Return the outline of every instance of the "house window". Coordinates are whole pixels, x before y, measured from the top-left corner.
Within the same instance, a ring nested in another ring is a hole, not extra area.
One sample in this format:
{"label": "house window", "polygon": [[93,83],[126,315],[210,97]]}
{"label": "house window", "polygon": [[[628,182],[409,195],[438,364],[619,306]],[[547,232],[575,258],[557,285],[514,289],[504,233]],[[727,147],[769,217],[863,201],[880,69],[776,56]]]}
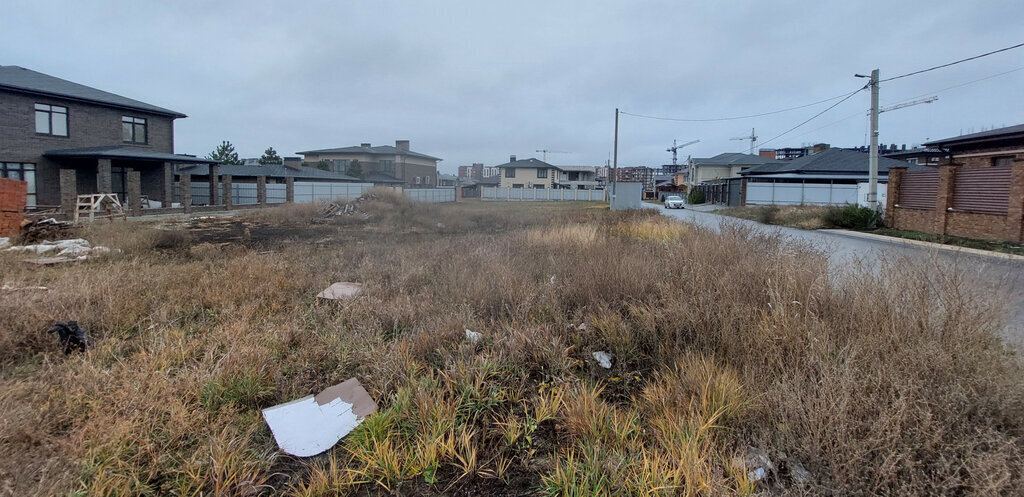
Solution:
{"label": "house window", "polygon": [[133,143],[139,143],[143,144],[147,143],[147,120],[143,118],[139,118],[127,116],[122,116],[122,129],[123,141]]}
{"label": "house window", "polygon": [[538,169],[537,170],[537,178],[547,178],[548,176],[548,170],[546,169],[540,168]]}
{"label": "house window", "polygon": [[505,168],[505,177],[508,178],[514,178],[515,176],[515,169],[513,168]]}
{"label": "house window", "polygon": [[907,159],[907,161],[909,164],[918,164],[918,158],[911,158]]}
{"label": "house window", "polygon": [[67,115],[68,111],[66,107],[43,104],[35,104],[36,133],[58,136],[68,136],[68,128]]}
{"label": "house window", "polygon": [[425,178],[424,176],[425,183],[426,185],[430,185],[432,181],[432,179],[430,176],[426,176]]}
{"label": "house window", "polygon": [[421,177],[417,176],[415,178],[415,183],[416,185],[420,185],[421,183]]}
{"label": "house window", "polygon": [[536,189],[545,189],[545,185],[543,184],[535,184],[532,186]]}
{"label": "house window", "polygon": [[568,180],[571,181],[579,181],[579,172],[569,172],[568,175]]}
{"label": "house window", "polygon": [[394,175],[394,160],[378,160],[378,171],[385,174]]}
{"label": "house window", "polygon": [[1015,156],[1003,156],[1001,157],[996,157],[992,158],[992,165],[995,167],[1008,167],[1012,166]]}
{"label": "house window", "polygon": [[0,177],[27,182],[27,186],[26,207],[32,208],[36,207],[36,192],[35,169],[35,164],[31,163],[0,162]]}
{"label": "house window", "polygon": [[523,188],[524,185],[522,184],[512,184],[512,188]]}
{"label": "house window", "polygon": [[346,173],[348,169],[350,164],[350,160],[340,159],[332,160],[332,166],[333,172]]}

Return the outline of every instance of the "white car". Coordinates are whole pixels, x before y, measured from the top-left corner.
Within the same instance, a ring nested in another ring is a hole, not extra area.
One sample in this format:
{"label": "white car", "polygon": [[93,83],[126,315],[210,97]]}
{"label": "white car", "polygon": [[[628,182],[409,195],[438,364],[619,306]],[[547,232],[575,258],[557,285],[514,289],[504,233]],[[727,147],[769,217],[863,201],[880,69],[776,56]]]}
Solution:
{"label": "white car", "polygon": [[685,208],[685,202],[681,196],[672,195],[674,196],[666,196],[664,203],[664,208],[668,209],[673,208],[681,209]]}

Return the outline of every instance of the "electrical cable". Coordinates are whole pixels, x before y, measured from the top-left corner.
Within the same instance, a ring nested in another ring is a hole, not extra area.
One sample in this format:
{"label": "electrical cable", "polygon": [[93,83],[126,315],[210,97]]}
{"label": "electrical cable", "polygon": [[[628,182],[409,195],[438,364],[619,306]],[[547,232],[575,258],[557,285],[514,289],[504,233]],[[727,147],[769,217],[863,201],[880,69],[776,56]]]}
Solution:
{"label": "electrical cable", "polygon": [[784,136],[822,115],[851,98],[858,93],[868,88],[870,84],[867,84],[862,87],[848,94],[839,101],[804,121],[780,134],[766,141],[758,143],[764,145]]}
{"label": "electrical cable", "polygon": [[1020,47],[1024,47],[1024,43],[1019,43],[1019,44],[1007,47],[967,58],[929,68],[908,73],[884,79],[879,80],[879,82],[883,82],[895,80],[947,67],[961,63],[1014,49]]}
{"label": "electrical cable", "polygon": [[817,105],[844,97],[846,94],[836,96],[826,99],[798,106],[758,114],[720,118],[693,119],[662,117],[636,114],[620,110],[619,114],[649,119],[682,122],[706,122],[727,121],[745,119],[770,115],[796,110]]}

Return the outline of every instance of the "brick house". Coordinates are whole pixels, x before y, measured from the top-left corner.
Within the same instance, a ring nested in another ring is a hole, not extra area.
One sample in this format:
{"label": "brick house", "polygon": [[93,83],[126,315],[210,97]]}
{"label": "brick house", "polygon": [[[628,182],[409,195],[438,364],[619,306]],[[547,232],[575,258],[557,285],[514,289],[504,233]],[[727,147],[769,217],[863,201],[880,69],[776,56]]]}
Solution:
{"label": "brick house", "polygon": [[499,175],[499,188],[530,188],[541,189],[552,188],[560,169],[556,166],[534,158],[524,159],[517,159],[516,155],[511,155],[508,163],[495,166],[501,171]]}
{"label": "brick house", "polygon": [[175,164],[217,164],[213,161],[174,153],[174,119],[187,117],[181,113],[16,66],[0,66],[0,176],[25,180],[28,184],[27,204],[30,209],[63,205],[64,211],[73,207],[75,194],[117,193],[122,201],[129,188],[129,178],[138,173],[141,193],[154,200],[171,203]]}
{"label": "brick house", "polygon": [[369,143],[363,143],[358,146],[304,151],[296,153],[303,156],[303,162],[308,165],[314,165],[326,160],[333,172],[346,173],[351,163],[356,160],[359,162],[363,179],[376,184],[392,184],[410,187],[429,187],[436,186],[438,181],[437,162],[442,159],[410,150],[410,140],[396,140],[395,146],[373,146]]}

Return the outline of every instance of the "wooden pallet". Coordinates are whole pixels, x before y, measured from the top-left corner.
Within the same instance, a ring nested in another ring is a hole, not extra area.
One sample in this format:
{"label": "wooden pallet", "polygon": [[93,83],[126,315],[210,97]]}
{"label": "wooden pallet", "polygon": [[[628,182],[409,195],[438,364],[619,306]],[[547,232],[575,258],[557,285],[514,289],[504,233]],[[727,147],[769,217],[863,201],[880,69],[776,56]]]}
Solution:
{"label": "wooden pallet", "polygon": [[[77,203],[73,221],[77,224],[82,216],[86,213],[90,222],[92,222],[97,218],[101,219],[106,218],[112,221],[116,217],[127,218],[126,214],[122,205],[118,198],[117,194],[109,193],[99,193],[101,194],[77,195]],[[97,213],[103,213],[98,216]]]}

